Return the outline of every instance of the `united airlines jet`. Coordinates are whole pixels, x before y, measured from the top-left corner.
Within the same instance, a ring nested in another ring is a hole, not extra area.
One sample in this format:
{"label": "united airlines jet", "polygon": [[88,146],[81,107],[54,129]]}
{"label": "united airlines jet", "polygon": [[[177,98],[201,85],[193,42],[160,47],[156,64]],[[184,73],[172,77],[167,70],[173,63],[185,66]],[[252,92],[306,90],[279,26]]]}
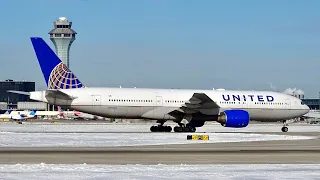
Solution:
{"label": "united airlines jet", "polygon": [[[195,132],[197,127],[203,126],[206,121],[216,121],[225,127],[238,128],[246,127],[250,120],[269,122],[276,121],[283,121],[282,132],[288,132],[286,120],[300,117],[309,112],[309,107],[304,104],[301,100],[292,96],[276,92],[260,91],[241,91],[219,90],[196,90],[162,89],[130,88],[100,88],[86,87],[62,62],[45,42],[42,38],[32,36],[31,40],[43,74],[49,90],[30,92],[31,99],[65,107],[75,110],[95,115],[112,118],[135,119],[135,118],[157,120],[158,126],[153,126],[149,129],[153,132],[171,132],[172,128],[163,124],[169,120],[178,123],[173,132]],[[186,123],[182,123],[184,119]]]}

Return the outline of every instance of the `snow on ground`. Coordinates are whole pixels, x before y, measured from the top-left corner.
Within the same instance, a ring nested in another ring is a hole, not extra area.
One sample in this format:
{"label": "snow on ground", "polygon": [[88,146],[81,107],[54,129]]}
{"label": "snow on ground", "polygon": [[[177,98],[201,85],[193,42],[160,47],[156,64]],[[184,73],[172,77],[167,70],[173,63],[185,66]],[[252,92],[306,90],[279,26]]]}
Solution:
{"label": "snow on ground", "polygon": [[0,180],[5,180],[12,179],[16,180],[33,179],[42,180],[46,179],[55,180],[67,179],[72,180],[102,180],[106,179],[121,180],[131,180],[135,179],[148,180],[154,179],[161,180],[178,180],[182,179],[187,180],[208,180],[217,179],[221,180],[242,179],[270,179],[274,180],[281,179],[309,179],[307,180],[319,179],[320,175],[320,164],[269,164],[271,165],[259,164],[223,165],[88,165],[84,164],[70,165],[31,164],[0,165]]}
{"label": "snow on ground", "polygon": [[100,147],[123,146],[151,145],[172,144],[204,143],[238,142],[251,141],[287,140],[310,139],[315,137],[300,136],[278,135],[259,134],[231,133],[206,133],[209,137],[209,141],[194,141],[185,139],[189,133],[24,133],[4,132],[0,132],[0,147]]}
{"label": "snow on ground", "polygon": [[[47,147],[51,146],[56,147],[60,147],[64,146],[71,147],[99,147],[122,146],[149,145],[174,144],[199,143],[241,142],[246,141],[288,140],[303,139],[311,139],[314,137],[281,135],[263,134],[232,133],[235,132],[268,132],[279,131],[281,125],[277,124],[253,124],[246,128],[240,129],[236,128],[225,128],[220,125],[206,125],[202,128],[198,128],[200,132],[225,132],[223,133],[204,133],[210,136],[209,141],[187,141],[186,138],[189,133],[142,133],[145,132],[149,132],[150,124],[121,124],[99,123],[51,124],[53,123],[27,123],[22,124],[12,123],[1,123],[0,130],[0,147]],[[295,125],[290,127],[290,131],[320,131],[320,126],[304,125]]]}
{"label": "snow on ground", "polygon": [[[150,128],[152,124],[124,124],[102,123],[53,123],[36,123],[24,122],[23,124],[19,124],[10,122],[8,123],[0,123],[0,132],[150,132]],[[282,123],[260,123],[258,124],[250,124],[244,128],[229,128],[223,127],[219,124],[213,124],[204,125],[203,127],[197,128],[197,132],[281,132]],[[320,125],[298,124],[289,124],[289,132],[320,132]],[[177,124],[168,124],[173,127]]]}

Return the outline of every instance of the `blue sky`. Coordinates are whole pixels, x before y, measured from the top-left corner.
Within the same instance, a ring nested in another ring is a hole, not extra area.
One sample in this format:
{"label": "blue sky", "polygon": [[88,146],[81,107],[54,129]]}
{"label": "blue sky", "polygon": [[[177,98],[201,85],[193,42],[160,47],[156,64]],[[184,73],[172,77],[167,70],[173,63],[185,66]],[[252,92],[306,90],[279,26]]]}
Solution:
{"label": "blue sky", "polygon": [[53,27],[53,21],[59,17],[64,16],[73,22],[73,29],[78,33],[77,38],[71,48],[70,67],[86,86],[123,87],[182,88],[203,89],[220,88],[246,90],[270,90],[270,82],[281,92],[290,87],[296,87],[304,90],[307,97],[317,97],[320,90],[320,0],[310,0],[306,2],[302,0],[244,0],[240,1],[234,0],[134,0],[29,0],[25,2],[20,0],[5,0],[1,2],[0,57],[2,64],[0,71],[1,79],[31,80],[36,81],[37,90],[45,88],[45,83],[35,56],[29,37],[34,36],[43,37],[52,48],[48,33]]}

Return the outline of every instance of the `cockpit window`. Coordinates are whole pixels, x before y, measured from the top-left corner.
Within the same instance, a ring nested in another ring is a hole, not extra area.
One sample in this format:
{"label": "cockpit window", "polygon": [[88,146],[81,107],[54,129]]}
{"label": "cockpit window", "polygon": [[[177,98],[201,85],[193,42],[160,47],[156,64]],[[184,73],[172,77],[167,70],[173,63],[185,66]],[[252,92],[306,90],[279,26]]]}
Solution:
{"label": "cockpit window", "polygon": [[301,100],[301,105],[305,105],[306,104],[302,101]]}

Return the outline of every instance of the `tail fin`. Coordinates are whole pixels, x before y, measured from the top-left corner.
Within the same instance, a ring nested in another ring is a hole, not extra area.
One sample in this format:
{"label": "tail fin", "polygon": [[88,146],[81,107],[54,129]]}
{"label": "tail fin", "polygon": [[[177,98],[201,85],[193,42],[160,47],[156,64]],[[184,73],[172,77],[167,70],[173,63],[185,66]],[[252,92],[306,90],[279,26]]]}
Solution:
{"label": "tail fin", "polygon": [[35,116],[36,112],[37,111],[33,110],[28,114],[31,116]]}
{"label": "tail fin", "polygon": [[48,89],[66,89],[81,88],[85,86],[79,81],[79,80],[59,58],[46,43],[42,38],[38,37],[31,37],[32,44],[44,77],[48,87]]}
{"label": "tail fin", "polygon": [[58,106],[58,112],[60,116],[65,116],[65,114],[61,108],[62,107]]}
{"label": "tail fin", "polygon": [[73,112],[75,116],[82,116],[82,113],[78,111],[74,110]]}
{"label": "tail fin", "polygon": [[61,113],[62,111],[61,107],[59,105],[58,107],[58,112]]}

